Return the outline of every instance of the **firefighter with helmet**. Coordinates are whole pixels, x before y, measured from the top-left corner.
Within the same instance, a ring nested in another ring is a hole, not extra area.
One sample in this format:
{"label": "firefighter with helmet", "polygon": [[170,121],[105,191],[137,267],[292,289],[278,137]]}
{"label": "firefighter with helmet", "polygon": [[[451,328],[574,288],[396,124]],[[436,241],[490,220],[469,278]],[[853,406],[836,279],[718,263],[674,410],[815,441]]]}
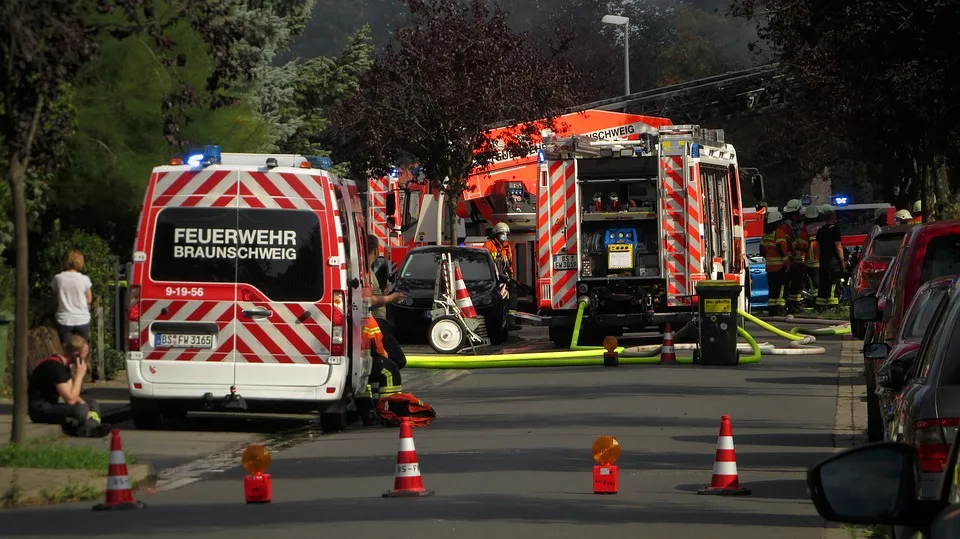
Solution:
{"label": "firefighter with helmet", "polygon": [[789,228],[789,239],[793,253],[787,283],[785,283],[786,307],[787,312],[793,313],[800,312],[801,294],[804,282],[803,275],[804,251],[798,248],[799,240],[799,233],[801,229],[801,218],[802,202],[797,199],[791,199],[784,208],[784,222],[781,226]]}
{"label": "firefighter with helmet", "polygon": [[372,315],[367,318],[362,333],[362,337],[365,343],[369,348],[373,362],[372,368],[363,395],[355,401],[358,413],[364,425],[373,425],[377,420],[377,403],[380,398],[385,398],[402,392],[402,380],[400,370],[396,363],[390,359],[384,344],[384,336],[376,319]]}
{"label": "firefighter with helmet", "polygon": [[511,230],[506,223],[500,222],[495,225],[483,247],[491,253],[499,274],[505,276],[507,280],[508,306],[508,316],[512,317],[508,328],[513,330],[520,329],[511,315],[515,314],[517,310],[518,295],[516,283],[513,272],[513,255],[512,246],[506,241]]}
{"label": "firefighter with helmet", "polygon": [[895,213],[894,217],[896,224],[900,225],[907,224],[911,224],[915,222],[913,215],[909,211],[905,209],[901,209]]}
{"label": "firefighter with helmet", "polygon": [[783,221],[783,215],[774,209],[768,213],[763,235],[761,239],[761,249],[765,259],[769,290],[768,308],[771,315],[781,315],[786,305],[784,297],[785,287],[789,282],[789,278],[792,256],[792,244],[790,239],[789,224]]}
{"label": "firefighter with helmet", "polygon": [[924,214],[921,201],[917,200],[914,204],[913,209],[913,214],[914,218],[911,222],[915,224],[921,224],[923,221]]}
{"label": "firefighter with helmet", "polygon": [[816,239],[816,235],[822,225],[819,208],[814,205],[804,207],[804,224],[801,229],[798,241],[798,248],[804,251],[804,271],[809,278],[812,286],[811,294],[816,295],[819,289],[819,253]]}

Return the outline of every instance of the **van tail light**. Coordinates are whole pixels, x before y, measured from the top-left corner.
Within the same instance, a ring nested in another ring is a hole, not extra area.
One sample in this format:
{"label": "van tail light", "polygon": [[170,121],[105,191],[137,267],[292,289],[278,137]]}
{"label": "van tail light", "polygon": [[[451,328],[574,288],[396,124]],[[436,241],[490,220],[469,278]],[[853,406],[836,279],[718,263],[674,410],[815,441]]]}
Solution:
{"label": "van tail light", "polygon": [[331,319],[332,323],[331,336],[331,355],[336,356],[343,356],[345,352],[346,320],[345,311],[345,295],[343,291],[335,290],[333,293],[333,302]]}
{"label": "van tail light", "polygon": [[915,444],[920,460],[921,473],[940,473],[944,471],[950,452],[952,444],[944,436],[944,428],[956,429],[960,424],[960,419],[956,418],[918,420],[915,425]]}
{"label": "van tail light", "polygon": [[876,277],[885,272],[888,266],[887,262],[876,260],[866,259],[860,262],[860,265],[862,273],[865,278],[871,278]]}
{"label": "van tail light", "polygon": [[127,351],[140,351],[141,341],[140,317],[141,317],[140,307],[141,287],[138,285],[129,286],[128,295],[128,307],[127,326],[126,330],[127,336]]}

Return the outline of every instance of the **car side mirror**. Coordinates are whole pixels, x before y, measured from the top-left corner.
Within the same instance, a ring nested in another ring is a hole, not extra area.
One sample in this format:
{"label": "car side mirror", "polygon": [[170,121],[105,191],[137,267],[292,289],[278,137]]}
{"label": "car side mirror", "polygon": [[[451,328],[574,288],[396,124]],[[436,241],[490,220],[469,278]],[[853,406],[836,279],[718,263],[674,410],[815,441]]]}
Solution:
{"label": "car side mirror", "polygon": [[901,525],[910,517],[911,509],[919,493],[919,459],[915,449],[910,445],[894,442],[879,442],[849,449],[825,459],[808,471],[807,484],[811,499],[819,514],[828,521],[872,525]]}
{"label": "car side mirror", "polygon": [[857,320],[871,322],[880,321],[880,314],[878,307],[877,299],[875,295],[865,295],[854,300],[853,305],[853,317]]}
{"label": "car side mirror", "polygon": [[864,350],[864,358],[870,360],[882,360],[886,358],[890,351],[890,346],[885,343],[873,343],[867,345]]}
{"label": "car side mirror", "polygon": [[751,178],[752,193],[754,197],[757,201],[765,201],[764,177],[760,174],[754,174]]}

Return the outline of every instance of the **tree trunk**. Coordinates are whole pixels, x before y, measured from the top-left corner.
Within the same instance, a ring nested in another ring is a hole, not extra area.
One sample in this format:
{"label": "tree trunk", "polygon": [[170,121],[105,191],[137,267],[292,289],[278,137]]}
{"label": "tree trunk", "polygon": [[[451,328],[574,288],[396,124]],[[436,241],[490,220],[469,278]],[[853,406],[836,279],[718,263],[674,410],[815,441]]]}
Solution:
{"label": "tree trunk", "polygon": [[458,216],[456,212],[459,199],[452,196],[448,198],[448,224],[450,231],[450,242],[451,246],[456,246],[458,238]]}
{"label": "tree trunk", "polygon": [[11,157],[9,176],[13,204],[16,246],[16,280],[14,342],[14,370],[13,374],[14,398],[14,410],[10,443],[22,443],[24,439],[24,431],[27,420],[28,402],[28,333],[29,319],[28,242],[25,185],[27,170],[23,159],[17,153]]}

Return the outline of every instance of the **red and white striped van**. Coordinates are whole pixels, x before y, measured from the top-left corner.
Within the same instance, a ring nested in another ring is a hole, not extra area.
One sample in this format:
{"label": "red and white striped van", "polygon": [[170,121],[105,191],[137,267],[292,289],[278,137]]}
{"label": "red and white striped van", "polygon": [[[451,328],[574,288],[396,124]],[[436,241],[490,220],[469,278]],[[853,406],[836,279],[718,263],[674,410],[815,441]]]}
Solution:
{"label": "red and white striped van", "polygon": [[152,170],[139,222],[130,275],[126,361],[134,420],[137,428],[159,428],[162,419],[183,416],[187,411],[321,412],[321,427],[329,432],[345,428],[347,403],[364,390],[371,367],[370,354],[361,338],[362,325],[369,312],[370,279],[366,258],[364,218],[356,184],[313,166],[301,155],[222,154],[216,145],[207,148]]}

